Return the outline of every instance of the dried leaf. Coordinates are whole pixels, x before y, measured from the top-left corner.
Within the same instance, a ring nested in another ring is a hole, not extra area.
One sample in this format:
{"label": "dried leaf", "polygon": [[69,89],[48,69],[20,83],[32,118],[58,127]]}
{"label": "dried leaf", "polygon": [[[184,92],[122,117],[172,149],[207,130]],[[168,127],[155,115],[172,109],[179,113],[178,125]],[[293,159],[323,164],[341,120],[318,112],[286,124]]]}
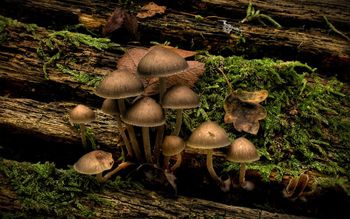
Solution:
{"label": "dried leaf", "polygon": [[145,18],[152,17],[156,14],[163,14],[165,12],[166,8],[165,6],[160,6],[153,2],[150,2],[144,6],[140,9],[140,12],[135,16],[138,18]]}
{"label": "dried leaf", "polygon": [[104,28],[102,33],[104,37],[105,36],[108,34],[109,34],[118,29],[123,25],[125,16],[125,12],[122,8],[118,7],[117,7],[109,18]]}
{"label": "dried leaf", "polygon": [[138,40],[139,39],[138,28],[138,24],[137,20],[135,16],[128,13],[125,13],[125,16],[123,26],[133,37],[133,38]]}
{"label": "dried leaf", "polygon": [[268,96],[268,91],[266,90],[255,91],[251,92],[242,90],[239,90],[235,91],[236,96],[242,101],[244,102],[255,103],[259,103],[265,100]]}
{"label": "dried leaf", "polygon": [[[191,87],[193,87],[195,83],[204,72],[205,70],[205,64],[197,61],[188,61],[189,68],[185,71],[179,74],[168,77],[166,80],[167,87],[170,87],[176,84],[182,84]],[[137,71],[137,66],[140,61],[145,54],[149,51],[149,49],[141,48],[134,48],[127,51],[123,57],[118,60],[117,64],[117,68],[122,69],[127,69],[135,75]],[[159,92],[159,82],[158,78],[152,78],[148,79],[141,79],[144,85],[145,91],[143,95],[148,96],[156,94]]]}
{"label": "dried leaf", "polygon": [[186,50],[181,49],[170,46],[162,46],[169,49],[181,56],[181,57],[186,58],[191,57],[197,54],[197,52],[196,51],[192,51]]}

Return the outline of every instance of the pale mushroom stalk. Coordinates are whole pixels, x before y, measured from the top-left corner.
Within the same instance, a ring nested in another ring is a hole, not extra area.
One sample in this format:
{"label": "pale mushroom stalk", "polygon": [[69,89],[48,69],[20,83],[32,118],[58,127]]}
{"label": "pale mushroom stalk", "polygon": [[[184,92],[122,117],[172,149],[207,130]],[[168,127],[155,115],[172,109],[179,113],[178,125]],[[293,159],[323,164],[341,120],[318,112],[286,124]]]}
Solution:
{"label": "pale mushroom stalk", "polygon": [[133,150],[127,137],[123,128],[122,127],[122,122],[120,118],[120,115],[116,115],[117,125],[119,129],[119,132],[122,138],[127,150],[128,155],[127,156],[133,157]]}
{"label": "pale mushroom stalk", "polygon": [[216,173],[213,166],[213,151],[211,150],[207,150],[207,158],[206,160],[207,168],[209,172],[209,173],[214,180],[219,184],[223,183],[222,182],[220,178]]}
{"label": "pale mushroom stalk", "polygon": [[87,142],[85,132],[86,134],[86,128],[85,124],[81,123],[82,124],[79,124],[80,129],[80,133],[82,142],[84,148],[87,149]]}
{"label": "pale mushroom stalk", "polygon": [[166,90],[166,81],[165,77],[159,77],[159,85],[160,101],[161,101]]}
{"label": "pale mushroom stalk", "polygon": [[246,164],[244,163],[240,163],[240,167],[239,182],[239,183],[242,188],[245,184],[245,178],[246,168]]}
{"label": "pale mushroom stalk", "polygon": [[165,128],[165,125],[161,125],[161,126],[156,127],[157,131],[155,145],[153,155],[154,153],[154,164],[155,162],[158,166],[159,164],[159,158],[160,154],[161,144],[163,140]]}
{"label": "pale mushroom stalk", "polygon": [[[134,129],[131,125],[127,124],[126,125],[127,131],[128,131],[131,143],[132,149],[135,154],[136,158],[138,161],[142,161],[143,160],[140,149],[139,145],[137,141],[136,135]],[[124,99],[118,99],[118,104],[120,112],[123,115],[126,111],[126,109]]]}
{"label": "pale mushroom stalk", "polygon": [[178,136],[180,132],[182,123],[183,111],[183,109],[177,109],[176,112],[176,120],[175,129],[173,133],[173,134]]}
{"label": "pale mushroom stalk", "polygon": [[179,154],[175,155],[176,157],[176,161],[174,165],[170,168],[171,172],[174,172],[179,166],[180,168],[180,166],[182,162],[182,156],[180,152]]}
{"label": "pale mushroom stalk", "polygon": [[97,175],[99,182],[106,182],[108,179],[121,170],[124,169],[129,166],[133,164],[134,163],[127,162],[123,162],[121,163],[113,170],[109,172],[103,176],[102,177],[102,173]]}
{"label": "pale mushroom stalk", "polygon": [[149,127],[142,127],[142,131],[143,139],[144,149],[146,160],[148,163],[152,163],[151,147],[150,142],[149,131]]}

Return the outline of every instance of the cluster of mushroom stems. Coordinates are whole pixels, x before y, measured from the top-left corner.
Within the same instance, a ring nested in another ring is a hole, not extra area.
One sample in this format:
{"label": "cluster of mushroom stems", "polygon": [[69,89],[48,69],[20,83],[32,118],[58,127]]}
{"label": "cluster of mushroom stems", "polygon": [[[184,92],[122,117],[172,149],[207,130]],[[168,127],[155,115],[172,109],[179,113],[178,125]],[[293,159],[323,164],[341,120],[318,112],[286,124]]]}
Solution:
{"label": "cluster of mushroom stems", "polygon": [[[181,164],[182,158],[181,154],[186,147],[201,150],[206,153],[206,163],[209,174],[220,186],[224,183],[216,173],[213,166],[213,150],[229,146],[227,157],[229,161],[240,163],[240,173],[239,182],[242,187],[246,186],[245,177],[246,163],[257,161],[259,157],[255,147],[250,141],[243,137],[237,138],[231,144],[227,132],[214,121],[206,121],[194,129],[190,137],[185,141],[179,136],[182,124],[183,110],[198,107],[200,103],[198,95],[185,85],[178,84],[168,88],[166,81],[167,77],[184,72],[189,68],[185,59],[171,50],[162,46],[154,46],[138,63],[136,75],[126,69],[119,69],[106,76],[95,90],[95,94],[105,99],[101,108],[103,112],[114,116],[127,152],[126,159],[140,163],[151,163],[159,165],[161,151],[163,156],[163,169],[168,172],[174,172]],[[84,174],[95,174],[100,182],[105,181],[118,171],[131,163],[125,160],[113,170],[102,176],[102,172],[111,169],[114,163],[111,153],[100,150],[94,150],[80,158],[74,165],[75,170]],[[69,113],[71,122],[80,124],[82,134],[84,130],[84,123],[92,121],[95,117],[93,111],[87,110],[85,106],[79,105]],[[159,78],[159,101],[143,95],[144,87],[141,79],[147,78]],[[175,127],[171,134],[164,137],[166,123],[165,118],[166,110],[176,110],[176,122]],[[142,129],[142,146],[139,142],[134,130],[135,126]],[[150,128],[156,128],[156,135],[154,143],[150,138]],[[123,101],[133,97],[137,99],[128,105]],[[76,117],[79,111],[83,109],[90,112]],[[170,166],[170,160],[173,156],[176,160],[174,164]],[[83,144],[86,145],[86,141],[81,133]]]}

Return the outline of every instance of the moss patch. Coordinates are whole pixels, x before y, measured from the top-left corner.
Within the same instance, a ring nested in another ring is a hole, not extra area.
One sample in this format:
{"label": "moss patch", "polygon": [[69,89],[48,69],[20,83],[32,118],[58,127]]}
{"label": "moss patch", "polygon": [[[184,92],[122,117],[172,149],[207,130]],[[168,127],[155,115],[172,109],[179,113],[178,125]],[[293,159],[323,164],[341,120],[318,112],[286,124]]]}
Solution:
{"label": "moss patch", "polygon": [[[250,165],[250,168],[259,170],[264,178],[268,180],[269,172],[273,171],[277,173],[277,179],[281,179],[283,174],[290,174],[295,175],[307,170],[315,171],[328,177],[345,177],[344,182],[348,183],[350,172],[350,146],[348,141],[350,134],[350,121],[348,114],[350,107],[350,97],[344,93],[344,84],[333,78],[325,80],[318,76],[310,66],[297,61],[284,62],[279,60],[265,59],[259,59],[247,60],[241,57],[234,56],[225,58],[220,56],[203,55],[197,58],[206,63],[206,73],[196,85],[195,89],[201,95],[201,108],[190,111],[185,111],[184,120],[187,130],[182,133],[188,133],[202,122],[209,119],[220,123],[233,138],[245,136],[253,142],[258,148],[261,158],[259,162]],[[228,86],[220,71],[224,72],[234,88],[252,91],[264,89],[269,91],[269,97],[261,104],[267,109],[268,115],[266,119],[261,121],[261,128],[257,136],[238,132],[233,128],[232,124],[223,124],[224,112],[223,105],[225,97],[229,94]],[[226,170],[238,169],[236,164],[227,163]]]}
{"label": "moss patch", "polygon": [[106,184],[99,184],[93,176],[88,176],[76,173],[73,169],[64,170],[62,169],[56,169],[54,164],[50,162],[33,164],[15,162],[17,161],[0,160],[0,173],[5,175],[11,186],[18,196],[24,211],[29,215],[33,214],[39,215],[75,216],[86,218],[94,216],[91,205],[96,206],[108,204],[105,200],[93,195],[93,192],[101,192],[105,189],[115,189],[129,187],[131,186],[129,181],[123,180],[118,176],[115,180],[111,180]]}

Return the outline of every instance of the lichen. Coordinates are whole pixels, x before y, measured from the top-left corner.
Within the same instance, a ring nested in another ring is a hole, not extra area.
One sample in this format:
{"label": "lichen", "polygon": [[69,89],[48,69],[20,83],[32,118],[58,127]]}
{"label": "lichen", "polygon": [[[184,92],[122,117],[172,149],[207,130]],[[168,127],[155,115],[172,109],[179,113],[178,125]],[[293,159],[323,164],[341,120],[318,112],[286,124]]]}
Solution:
{"label": "lichen", "polygon": [[[343,91],[344,85],[334,78],[323,79],[315,73],[315,69],[298,61],[291,61],[287,62],[265,58],[249,60],[235,56],[225,58],[220,56],[203,55],[196,57],[207,65],[205,75],[196,83],[195,90],[201,95],[201,108],[190,111],[186,111],[184,117],[185,130],[182,132],[189,134],[192,129],[196,127],[202,122],[209,119],[220,123],[227,131],[232,139],[244,135],[256,145],[261,156],[260,161],[255,164],[251,164],[251,168],[260,170],[265,180],[268,181],[269,171],[277,171],[277,178],[281,179],[282,175],[288,173],[294,174],[309,170],[324,174],[329,177],[339,176],[350,178],[349,156],[350,152],[348,141],[350,121],[348,117],[350,98]],[[261,129],[257,136],[235,131],[231,124],[224,124],[224,117],[223,102],[229,91],[228,86],[220,71],[224,72],[231,83],[234,89],[253,91],[265,89],[269,92],[269,97],[261,104],[266,108],[268,115],[266,119],[261,121]],[[228,163],[225,170],[236,168],[234,164]]]}
{"label": "lichen", "polygon": [[8,180],[12,188],[16,193],[25,213],[29,214],[34,211],[38,215],[57,215],[58,217],[69,216],[76,216],[85,218],[90,217],[94,217],[94,213],[89,206],[92,205],[96,206],[109,204],[105,200],[95,195],[96,193],[100,193],[105,189],[113,189],[124,188],[132,186],[127,179],[123,180],[119,177],[114,180],[107,181],[107,184],[102,185],[98,183],[95,177],[79,174],[71,168],[66,170],[56,168],[54,164],[49,162],[32,164],[28,163],[21,163],[14,161],[0,160],[0,174],[4,174],[6,180]]}

